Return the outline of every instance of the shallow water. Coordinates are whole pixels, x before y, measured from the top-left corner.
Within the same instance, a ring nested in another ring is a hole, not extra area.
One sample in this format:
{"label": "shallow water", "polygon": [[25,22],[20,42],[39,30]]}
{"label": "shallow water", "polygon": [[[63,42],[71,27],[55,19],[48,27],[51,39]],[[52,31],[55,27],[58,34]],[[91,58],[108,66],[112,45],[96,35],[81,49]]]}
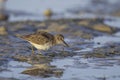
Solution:
{"label": "shallow water", "polygon": [[[19,74],[23,71],[29,67],[31,67],[31,65],[27,63],[23,62],[11,61],[7,64],[7,67],[8,71],[6,71],[0,72],[0,77],[4,77],[11,78],[11,77],[16,78],[22,80],[63,80],[104,80],[105,77],[108,80],[120,80],[120,58],[119,56],[117,57],[99,58],[94,58],[86,59],[81,56],[77,55],[76,56],[67,58],[58,59],[54,59],[53,62],[51,62],[52,65],[56,65],[58,68],[62,68],[65,69],[65,70],[62,77],[60,78],[53,77],[47,78],[42,78],[37,76],[31,76],[23,74]],[[81,1],[83,0],[76,0],[72,2],[73,1],[65,0],[57,0],[59,1],[54,0],[50,1],[53,3],[47,4],[50,2],[46,0],[24,0],[8,0],[7,4],[7,8],[8,10],[12,10],[11,14],[10,21],[25,20],[44,20],[45,18],[42,13],[45,9],[50,8],[54,10],[55,12],[60,14],[60,18],[62,13],[62,17],[67,18],[92,18],[97,16],[93,14],[92,14],[72,15],[74,14],[68,13],[66,11],[67,9],[71,7],[71,8],[75,6],[76,5],[86,6],[88,4],[89,0],[85,0],[82,4]],[[64,41],[66,41],[73,44],[73,47],[75,47],[79,48],[79,49],[72,51],[81,54],[82,52],[91,51],[95,48],[101,47],[108,43],[120,42],[120,32],[118,32],[112,35],[99,36],[94,38],[93,39],[88,41],[83,41],[91,44],[74,45],[76,42],[78,43],[82,42],[81,39],[67,39]],[[109,16],[109,18],[114,19],[111,21],[107,20],[106,19],[104,23],[113,27],[115,27],[120,28],[120,18],[117,18]],[[14,45],[14,48],[23,46],[18,44]],[[21,14],[19,15],[15,12],[18,12],[18,14],[20,10]],[[69,1],[69,5],[64,3],[68,3]],[[110,1],[115,1],[113,0],[112,0]],[[52,4],[56,3],[55,4],[55,5]],[[30,15],[27,14],[31,13],[30,14]],[[27,13],[25,14],[22,13]],[[19,42],[18,39],[17,41]],[[14,40],[13,41],[14,43]],[[98,44],[99,43],[101,44]]]}
{"label": "shallow water", "polygon": [[[74,57],[62,59],[56,59],[50,64],[55,65],[59,68],[61,68],[65,69],[63,76],[60,78],[62,80],[71,80],[75,79],[90,80],[88,79],[96,80],[98,78],[104,78],[104,77],[110,80],[119,80],[120,78],[120,71],[119,69],[120,65],[117,64],[119,60],[120,57],[117,57],[117,60],[114,56],[114,58],[99,59],[95,58],[97,59],[88,59],[82,58],[78,56],[74,56]],[[21,74],[19,74],[27,68],[31,66],[31,65],[26,63],[14,61],[10,61],[8,65],[8,68],[7,69],[11,71],[5,71],[0,74],[0,77],[15,78],[17,78],[21,80],[30,80],[32,79],[37,80],[41,80],[39,79],[44,80],[42,79],[47,80],[51,80],[51,79],[55,80],[59,80],[59,79],[59,78],[52,77],[50,78],[43,78],[37,77]]]}
{"label": "shallow water", "polygon": [[[9,20],[10,21],[28,20],[45,20],[45,17],[43,16],[43,12],[47,9],[49,8],[53,10],[53,13],[54,11],[56,15],[52,17],[54,18],[52,19],[65,18],[93,18],[99,16],[94,14],[88,13],[83,13],[76,15],[75,13],[75,15],[68,11],[66,10],[71,9],[76,10],[77,7],[78,9],[78,11],[82,8],[86,10],[87,9],[90,7],[92,8],[95,6],[90,6],[90,4],[91,0],[83,0],[85,1],[79,0],[70,0],[72,1],[66,0],[51,0],[51,2],[47,0],[35,0],[37,1],[32,0],[28,1],[30,0],[8,0],[6,6],[6,7],[8,11],[8,12],[11,16]],[[119,0],[113,0],[115,1],[109,0],[107,1],[110,2],[112,4],[119,2]],[[97,6],[95,10],[98,10],[96,9],[100,7],[98,7]],[[107,15],[103,17],[108,17],[108,15]],[[102,14],[101,16],[103,16]],[[111,17],[110,15],[109,17]]]}
{"label": "shallow water", "polygon": [[[44,20],[45,18],[43,15],[44,10],[48,9],[49,8],[53,10],[54,12],[58,14],[58,16],[54,16],[56,17],[54,18],[61,17],[61,15],[65,17],[66,13],[66,11],[67,9],[72,7],[76,5],[86,6],[89,2],[89,0],[84,0],[83,4],[82,2],[81,4],[81,0],[70,1],[68,0],[57,0],[59,1],[53,0],[50,2],[46,0],[35,0],[37,1],[33,0],[8,0],[7,4],[6,6],[8,10],[10,10],[11,15],[10,20],[10,21],[23,20]],[[32,15],[29,15],[30,14]]]}
{"label": "shallow water", "polygon": [[[93,59],[95,58],[87,59],[83,58],[80,56],[75,56],[73,57],[61,59],[54,59],[53,62],[51,62],[52,65],[56,65],[58,68],[62,68],[65,69],[65,70],[62,77],[60,78],[62,80],[72,80],[76,79],[89,80],[89,79],[96,80],[100,78],[104,78],[104,77],[110,80],[119,80],[120,78],[120,73],[119,66],[120,68],[119,61],[120,57],[101,58],[100,60],[99,58]],[[59,78],[52,77],[48,78],[43,78],[37,77],[21,74],[19,74],[27,68],[32,66],[31,65],[27,63],[23,62],[11,61],[8,64],[8,68],[6,68],[10,71],[5,71],[1,72],[0,77],[6,77],[10,78],[10,77],[26,80],[30,80],[32,79],[37,80],[41,80],[39,79],[44,80],[42,79],[47,80],[59,80],[59,79]],[[92,51],[93,48],[101,47],[108,42],[116,42],[120,41],[120,38],[111,36],[103,36],[101,37],[97,37],[92,40],[91,41],[95,43],[100,42],[101,44],[97,45],[99,44],[94,44],[92,48],[86,48],[81,50],[75,51],[75,52],[79,53],[87,51]],[[74,42],[75,40],[66,39],[66,41],[70,42]]]}
{"label": "shallow water", "polygon": [[[119,80],[120,78],[120,69],[119,71],[120,63],[120,58],[119,56],[117,57],[98,58],[87,58],[89,59],[84,58],[80,55],[77,55],[73,57],[69,57],[60,59],[54,59],[53,62],[51,62],[52,65],[56,65],[58,68],[62,68],[65,69],[65,70],[62,77],[58,78],[54,77],[47,78],[43,78],[36,76],[31,76],[23,74],[19,74],[23,71],[29,67],[31,67],[31,65],[27,63],[24,62],[10,61],[7,66],[8,71],[6,71],[0,72],[0,77],[12,78],[16,78],[22,80],[52,80],[60,80],[58,79],[65,80],[91,80],[103,80],[101,79],[105,78],[109,80]],[[82,48],[81,47],[83,48],[79,50],[74,50],[74,52],[78,52],[76,53],[81,54],[82,52],[91,51],[95,48],[101,47],[105,45],[107,43],[111,43],[118,42],[120,41],[120,37],[113,35],[109,36],[105,35],[106,36],[102,36],[96,37],[90,40],[72,39],[65,39],[68,43],[72,43],[74,47],[77,47],[73,44],[77,43],[75,42],[79,43],[83,41],[87,43],[88,44],[77,45],[78,48]],[[98,44],[99,43],[101,44]]]}
{"label": "shallow water", "polygon": [[[52,61],[52,64],[57,65],[59,67],[65,68],[65,70],[64,75],[60,78],[63,79],[68,80],[72,80],[73,78],[85,80],[91,80],[89,79],[96,80],[95,77],[97,78],[102,77],[100,78],[105,77],[110,79],[108,80],[112,80],[115,75],[117,77],[113,79],[115,80],[119,80],[120,78],[120,71],[119,69],[120,65],[108,66],[102,67],[104,66],[99,67],[99,65],[97,69],[97,66],[95,64],[102,64],[96,61],[97,62],[93,63],[94,62],[94,58],[93,60],[92,58],[93,62],[92,61],[90,62],[89,63],[89,59],[79,58],[77,59],[79,60],[75,60],[74,58],[72,59],[67,59],[59,60],[59,59],[54,61],[53,63]],[[77,67],[75,63],[75,62],[77,61]],[[84,65],[82,68],[81,65]]]}
{"label": "shallow water", "polygon": [[111,21],[105,20],[104,23],[111,26],[115,27],[120,28],[120,18],[118,18],[120,17],[116,18]]}
{"label": "shallow water", "polygon": [[[14,10],[26,11],[27,12],[39,14],[43,12],[45,9],[50,8],[54,10],[56,12],[62,12],[67,11],[65,10],[76,5],[86,6],[88,4],[89,0],[83,0],[85,1],[81,3],[82,0],[68,1],[70,0],[56,0],[58,1],[54,0],[51,0],[51,4],[50,1],[44,0],[35,0],[37,1],[33,0],[28,1],[30,0],[8,0],[7,4],[7,8],[11,10],[11,9]],[[21,5],[22,3],[22,7]]]}
{"label": "shallow water", "polygon": [[99,36],[101,37],[97,37],[92,40],[96,43],[100,42],[102,44],[113,42],[119,42],[120,41],[120,37],[112,36]]}
{"label": "shallow water", "polygon": [[21,72],[25,70],[27,68],[31,66],[30,64],[24,62],[10,61],[7,65],[7,69],[10,71],[5,71],[0,73],[0,77],[13,78],[11,77],[21,79],[26,77],[26,78],[30,76],[21,74]]}

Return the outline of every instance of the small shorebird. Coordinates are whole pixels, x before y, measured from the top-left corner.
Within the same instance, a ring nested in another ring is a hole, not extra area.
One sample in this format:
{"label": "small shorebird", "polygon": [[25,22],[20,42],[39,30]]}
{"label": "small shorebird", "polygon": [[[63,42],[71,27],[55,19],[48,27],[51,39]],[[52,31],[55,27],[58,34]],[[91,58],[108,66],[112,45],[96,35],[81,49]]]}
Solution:
{"label": "small shorebird", "polygon": [[[55,45],[59,44],[63,44],[64,46],[68,46],[68,45],[64,40],[64,36],[61,34],[59,34],[53,35],[47,32],[43,31],[41,31],[28,35],[22,36],[21,38],[29,42],[30,43],[36,48],[40,51],[41,50],[46,50]],[[34,55],[34,51],[32,46],[32,52]]]}

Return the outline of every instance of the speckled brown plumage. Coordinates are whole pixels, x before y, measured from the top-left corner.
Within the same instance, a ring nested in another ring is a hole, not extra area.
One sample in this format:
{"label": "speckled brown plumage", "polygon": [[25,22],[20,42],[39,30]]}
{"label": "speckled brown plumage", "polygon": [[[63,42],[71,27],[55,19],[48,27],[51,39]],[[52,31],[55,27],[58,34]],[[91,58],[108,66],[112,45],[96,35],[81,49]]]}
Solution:
{"label": "speckled brown plumage", "polygon": [[38,32],[31,34],[20,37],[28,41],[41,45],[45,44],[52,41],[54,38],[55,37],[51,34],[44,31],[39,31],[41,32]]}
{"label": "speckled brown plumage", "polygon": [[68,46],[68,45],[64,40],[64,36],[60,34],[54,35],[51,34],[47,32],[43,31],[41,31],[28,35],[23,36],[20,38],[22,38],[29,42],[38,49],[40,50],[44,50],[48,49],[53,46],[57,44],[62,44],[66,46]]}

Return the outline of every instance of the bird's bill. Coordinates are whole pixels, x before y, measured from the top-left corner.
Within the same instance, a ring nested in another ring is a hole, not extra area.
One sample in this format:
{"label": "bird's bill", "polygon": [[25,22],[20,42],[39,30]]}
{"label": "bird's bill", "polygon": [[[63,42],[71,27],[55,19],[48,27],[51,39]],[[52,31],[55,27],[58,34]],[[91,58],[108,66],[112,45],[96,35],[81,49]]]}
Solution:
{"label": "bird's bill", "polygon": [[63,40],[63,45],[69,47],[69,45],[64,41]]}

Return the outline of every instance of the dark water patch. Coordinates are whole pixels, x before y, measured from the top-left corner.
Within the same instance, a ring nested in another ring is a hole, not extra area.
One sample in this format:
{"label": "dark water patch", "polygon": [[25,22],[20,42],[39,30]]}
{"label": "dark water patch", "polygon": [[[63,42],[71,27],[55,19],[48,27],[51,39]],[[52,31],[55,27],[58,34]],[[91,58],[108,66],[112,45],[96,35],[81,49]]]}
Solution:
{"label": "dark water patch", "polygon": [[115,56],[119,55],[120,51],[119,53],[119,49],[120,47],[118,46],[119,42],[118,44],[114,43],[116,44],[113,43],[111,44],[106,44],[104,47],[92,49],[94,50],[90,52],[87,53],[89,54],[85,54],[84,57],[88,58],[89,57],[93,57],[102,58],[109,57],[112,56],[110,57]]}
{"label": "dark water patch", "polygon": [[21,79],[12,78],[8,78],[0,77],[0,80],[19,80]]}

